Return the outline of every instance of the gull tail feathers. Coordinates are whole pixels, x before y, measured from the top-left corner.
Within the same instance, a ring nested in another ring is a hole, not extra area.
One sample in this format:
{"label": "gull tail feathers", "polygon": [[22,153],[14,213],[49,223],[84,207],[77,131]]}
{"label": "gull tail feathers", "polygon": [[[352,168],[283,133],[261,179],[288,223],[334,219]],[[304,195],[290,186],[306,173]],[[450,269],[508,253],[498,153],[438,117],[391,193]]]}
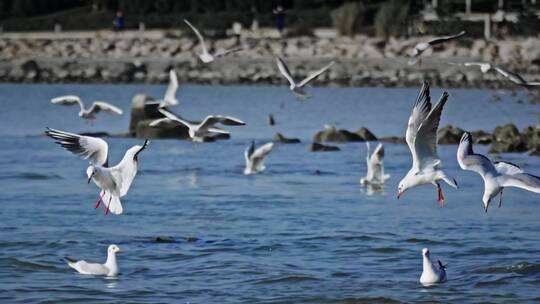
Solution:
{"label": "gull tail feathers", "polygon": [[116,215],[119,215],[123,213],[123,208],[119,197],[110,193],[111,192],[107,192],[103,197],[103,198],[104,205],[107,211],[107,207],[109,212]]}

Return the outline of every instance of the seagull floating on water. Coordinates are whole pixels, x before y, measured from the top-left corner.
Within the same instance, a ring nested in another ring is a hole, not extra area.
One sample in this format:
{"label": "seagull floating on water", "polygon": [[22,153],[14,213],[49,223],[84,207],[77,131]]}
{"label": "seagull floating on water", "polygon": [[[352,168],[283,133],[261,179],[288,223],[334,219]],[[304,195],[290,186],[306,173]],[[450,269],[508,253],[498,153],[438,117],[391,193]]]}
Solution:
{"label": "seagull floating on water", "polygon": [[439,259],[437,262],[437,267],[434,267],[430,259],[430,251],[426,248],[422,248],[423,264],[423,271],[419,280],[421,284],[425,285],[429,285],[444,282],[446,279],[446,266],[448,265],[443,265]]}
{"label": "seagull floating on water", "polygon": [[465,31],[461,31],[461,32],[455,35],[439,37],[433,39],[427,42],[421,42],[416,45],[413,50],[409,61],[409,65],[413,65],[417,63],[421,54],[428,49],[436,45],[444,43],[461,37],[465,35],[466,33]]}
{"label": "seagull floating on water", "polygon": [[438,194],[438,203],[442,207],[444,200],[442,189],[439,183],[442,180],[454,188],[458,188],[457,182],[446,174],[442,169],[441,161],[437,153],[437,132],[443,108],[448,98],[448,93],[444,92],[437,104],[432,108],[428,82],[424,81],[422,88],[418,96],[409,119],[406,135],[406,141],[411,152],[413,164],[406,176],[400,181],[397,194],[398,199],[407,189],[426,184],[432,184],[437,188]]}
{"label": "seagull floating on water", "polygon": [[198,38],[199,42],[200,42],[201,48],[202,53],[198,54],[200,59],[205,63],[209,63],[214,61],[217,57],[220,57],[230,53],[240,51],[244,49],[240,47],[229,49],[219,52],[214,53],[213,55],[209,53],[203,37],[196,27],[194,27],[190,22],[185,19],[184,18],[184,22],[191,28]]}
{"label": "seagull floating on water", "polygon": [[379,143],[373,152],[374,153],[370,153],[370,145],[368,141],[366,141],[367,151],[366,161],[367,167],[367,172],[366,177],[360,179],[360,184],[365,185],[381,186],[391,176],[384,173],[384,164],[383,160],[384,156],[384,148],[382,144],[383,143]]}
{"label": "seagull floating on water", "polygon": [[299,100],[303,100],[309,97],[305,91],[303,87],[316,78],[330,68],[334,63],[333,61],[319,70],[314,72],[297,84],[291,74],[284,60],[277,56],[276,60],[278,68],[280,72],[288,81],[290,85],[289,88],[295,95]]}
{"label": "seagull floating on water", "polygon": [[105,214],[112,213],[117,215],[122,214],[123,209],[120,198],[126,195],[137,173],[138,163],[138,155],[145,149],[148,144],[148,138],[142,146],[138,145],[134,146],[127,150],[122,160],[115,167],[108,167],[108,144],[102,139],[89,136],[83,136],[58,130],[47,128],[45,134],[55,140],[55,142],[74,154],[88,160],[91,164],[87,169],[88,184],[92,180],[101,189],[100,194],[96,202],[95,208],[99,207],[102,200],[106,207]]}
{"label": "seagull floating on water", "polygon": [[243,121],[233,117],[217,115],[208,115],[201,123],[197,124],[186,121],[170,111],[162,108],[158,110],[166,117],[152,121],[149,125],[153,127],[158,127],[161,125],[174,121],[184,125],[189,128],[189,135],[192,140],[196,142],[203,142],[205,138],[217,133],[224,134],[230,134],[229,131],[214,126],[219,123],[226,125],[234,125],[232,126],[246,125]]}
{"label": "seagull floating on water", "polygon": [[493,65],[489,63],[483,62],[465,62],[462,66],[477,66],[480,68],[481,72],[485,74],[491,70],[494,70],[501,75],[516,84],[527,88],[536,86],[540,86],[540,82],[527,82],[523,77],[516,73],[507,70],[499,66]]}
{"label": "seagull floating on water", "polygon": [[266,156],[270,154],[274,146],[273,142],[266,143],[258,148],[257,149],[253,140],[251,144],[246,150],[244,154],[246,165],[244,170],[244,174],[247,175],[255,174],[263,172],[266,168],[264,164],[264,160]]}
{"label": "seagull floating on water", "polygon": [[93,263],[89,263],[83,260],[77,261],[68,257],[64,257],[70,267],[76,270],[78,273],[90,275],[102,275],[112,277],[117,276],[119,272],[119,268],[117,262],[116,253],[121,252],[120,248],[116,245],[113,244],[108,247],[107,258],[105,264]]}
{"label": "seagull floating on water", "polygon": [[78,116],[86,120],[93,120],[96,118],[96,114],[102,111],[108,112],[112,114],[118,115],[122,115],[123,111],[119,108],[109,103],[101,101],[94,101],[90,108],[86,109],[84,104],[78,96],[74,95],[65,95],[67,96],[62,96],[51,99],[51,103],[56,104],[69,106],[78,104],[80,107],[80,111],[78,114]]}
{"label": "seagull floating on water", "polygon": [[501,208],[503,191],[504,187],[515,187],[524,189],[536,193],[540,193],[540,177],[525,173],[521,168],[514,164],[507,162],[491,162],[486,156],[479,154],[474,154],[471,133],[465,132],[462,136],[457,152],[457,159],[461,169],[475,172],[481,175],[484,181],[484,192],[482,200],[485,212],[487,212],[491,200],[500,193],[499,202]]}

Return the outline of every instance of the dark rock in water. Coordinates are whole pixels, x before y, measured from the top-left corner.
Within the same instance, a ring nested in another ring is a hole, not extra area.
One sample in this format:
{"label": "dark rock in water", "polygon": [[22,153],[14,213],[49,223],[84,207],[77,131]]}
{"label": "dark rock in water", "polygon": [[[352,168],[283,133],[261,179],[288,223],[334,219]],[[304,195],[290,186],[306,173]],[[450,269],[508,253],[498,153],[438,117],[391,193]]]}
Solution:
{"label": "dark rock in water", "polygon": [[338,151],[340,150],[339,147],[327,145],[319,144],[321,143],[313,142],[309,147],[309,151],[313,152],[322,151]]}
{"label": "dark rock in water", "polygon": [[406,144],[406,141],[404,137],[392,136],[389,136],[385,137],[379,138],[379,141],[383,142],[399,144]]}
{"label": "dark rock in water", "polygon": [[493,135],[487,132],[482,130],[477,130],[479,131],[475,131],[471,132],[474,144],[481,144],[485,145],[490,144],[493,142]]}
{"label": "dark rock in water", "polygon": [[524,141],[527,147],[527,149],[532,150],[540,150],[540,127],[538,126],[530,126],[523,129],[521,134]]}
{"label": "dark rock in water", "polygon": [[362,137],[355,133],[342,129],[337,129],[334,127],[330,127],[316,133],[312,140],[315,142],[348,142],[365,141]]}
{"label": "dark rock in water", "polygon": [[493,141],[489,151],[491,153],[518,152],[523,152],[527,150],[527,146],[520,133],[518,129],[515,125],[511,124],[496,127],[493,133]]}
{"label": "dark rock in water", "polygon": [[268,117],[268,124],[271,126],[275,125],[275,121],[273,116],[271,113]]}
{"label": "dark rock in water", "polygon": [[138,125],[140,121],[151,119],[157,119],[162,117],[162,114],[158,112],[157,107],[157,103],[155,107],[147,107],[146,104],[151,101],[153,101],[152,97],[142,94],[136,94],[132,99],[131,117],[130,120],[129,131],[132,136],[136,136],[137,125]]}
{"label": "dark rock in water", "polygon": [[438,144],[459,144],[461,137],[464,132],[464,130],[454,126],[449,125],[439,129],[437,134],[438,140]]}
{"label": "dark rock in water", "polygon": [[300,139],[296,138],[288,138],[284,136],[280,133],[276,133],[273,137],[272,139],[274,142],[278,142],[286,144],[292,144],[301,143]]}
{"label": "dark rock in water", "polygon": [[376,136],[368,129],[364,127],[363,127],[356,131],[356,134],[360,136],[364,141],[374,141],[378,140]]}
{"label": "dark rock in water", "polygon": [[159,243],[176,243],[177,241],[172,238],[159,237],[155,237],[151,240],[154,242]]}

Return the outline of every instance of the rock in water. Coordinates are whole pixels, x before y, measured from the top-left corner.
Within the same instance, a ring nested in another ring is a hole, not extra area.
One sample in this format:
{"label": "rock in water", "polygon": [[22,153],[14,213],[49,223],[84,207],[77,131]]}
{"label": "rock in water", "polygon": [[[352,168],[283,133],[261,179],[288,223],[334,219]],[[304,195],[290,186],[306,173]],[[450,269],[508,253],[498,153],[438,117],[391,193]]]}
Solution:
{"label": "rock in water", "polygon": [[274,142],[278,142],[286,144],[292,144],[301,143],[300,139],[296,138],[288,138],[284,136],[280,133],[276,133],[273,137],[272,139]]}
{"label": "rock in water", "polygon": [[515,125],[511,124],[496,127],[493,132],[493,136],[494,140],[490,148],[489,152],[492,153],[517,152],[523,152],[527,150],[527,146],[522,137],[518,129]]}
{"label": "rock in water", "polygon": [[439,130],[437,134],[438,140],[438,144],[458,144],[460,141],[461,137],[464,132],[465,131],[457,127],[451,125],[447,125]]}
{"label": "rock in water", "polygon": [[273,116],[271,113],[268,117],[268,124],[271,126],[275,125],[275,121]]}
{"label": "rock in water", "polygon": [[338,151],[340,150],[339,147],[335,146],[325,145],[315,142],[309,146],[309,151],[313,152],[322,151]]}

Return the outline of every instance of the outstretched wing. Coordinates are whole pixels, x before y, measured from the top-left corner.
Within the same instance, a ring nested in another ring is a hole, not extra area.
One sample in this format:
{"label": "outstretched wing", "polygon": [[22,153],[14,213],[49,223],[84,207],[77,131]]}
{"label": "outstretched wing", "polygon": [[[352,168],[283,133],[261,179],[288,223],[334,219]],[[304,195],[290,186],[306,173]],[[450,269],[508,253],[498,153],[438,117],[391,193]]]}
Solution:
{"label": "outstretched wing", "polygon": [[179,87],[177,75],[174,69],[171,69],[169,73],[169,83],[166,92],[164,96],[164,102],[162,106],[162,107],[167,106],[173,106],[178,104],[178,102],[176,98],[176,93]]}
{"label": "outstretched wing", "polygon": [[81,110],[84,110],[84,105],[82,101],[78,96],[74,95],[65,95],[67,96],[62,96],[51,99],[51,103],[55,104],[64,105],[68,105],[68,106],[77,104],[79,105]]}
{"label": "outstretched wing", "polygon": [[371,181],[375,181],[384,182],[384,170],[383,166],[384,150],[382,143],[379,143],[372,154],[368,157],[368,167],[366,179]]}
{"label": "outstretched wing", "polygon": [[264,159],[272,150],[274,146],[274,142],[269,142],[271,143],[267,143],[260,147],[256,149],[250,157],[250,158],[253,163],[253,167],[259,169],[263,169],[261,168],[263,165]]}
{"label": "outstretched wing", "polygon": [[440,160],[437,153],[437,132],[443,108],[449,96],[447,92],[443,92],[443,94],[435,106],[431,110],[426,118],[422,123],[419,128],[415,138],[414,143],[418,169],[425,168],[431,166],[435,166],[440,163]]}
{"label": "outstretched wing", "polygon": [[131,185],[133,180],[137,173],[138,163],[138,157],[139,153],[143,151],[147,146],[149,141],[147,138],[142,146],[138,145],[134,146],[127,150],[123,158],[120,163],[115,166],[110,168],[111,174],[114,179],[119,191],[120,197],[126,195]]}
{"label": "outstretched wing", "polygon": [[276,60],[277,65],[280,72],[288,81],[291,86],[296,86],[295,82],[285,62],[279,57],[277,57]]}
{"label": "outstretched wing", "polygon": [[236,47],[238,48],[233,48],[220,51],[215,53],[214,56],[215,57],[220,57],[228,54],[234,52],[242,51],[244,49],[241,47]]}
{"label": "outstretched wing", "polygon": [[190,22],[185,19],[184,18],[184,22],[191,28],[198,38],[201,46],[202,48],[203,53],[207,53],[208,52],[205,44],[203,36],[200,33]]}
{"label": "outstretched wing", "polygon": [[55,142],[74,154],[79,156],[84,159],[88,159],[91,164],[106,167],[108,164],[108,145],[103,139],[87,136],[83,136],[58,130],[47,128],[44,134],[56,140]]}
{"label": "outstretched wing", "polygon": [[460,167],[464,170],[472,171],[478,173],[483,177],[489,173],[495,175],[496,169],[492,162],[488,158],[483,155],[474,153],[472,143],[472,137],[470,133],[466,132],[462,135],[457,151],[457,159]]}
{"label": "outstretched wing", "polygon": [[330,62],[330,63],[319,70],[311,74],[299,83],[298,87],[302,87],[309,83],[309,82],[313,80],[330,68],[335,62]]}
{"label": "outstretched wing", "polygon": [[199,126],[199,128],[203,130],[207,130],[210,128],[214,127],[215,124],[220,123],[224,124],[225,125],[245,125],[245,122],[233,117],[218,115],[208,115]]}
{"label": "outstretched wing", "polygon": [[[194,126],[190,123],[180,118],[179,116],[164,108],[159,108],[158,111],[170,120],[178,122],[184,125],[189,128],[193,127]],[[156,123],[156,124],[164,122],[165,121],[161,121],[157,122],[155,121],[150,124]]]}
{"label": "outstretched wing", "polygon": [[520,173],[524,173],[524,172],[520,167],[515,164],[505,161],[497,161],[499,162],[494,162],[494,166],[496,170],[498,173],[503,174],[512,175]]}
{"label": "outstretched wing", "polygon": [[500,180],[503,187],[515,187],[524,189],[536,193],[540,193],[540,177],[526,173],[518,173],[511,175],[503,175],[499,177],[499,181]]}
{"label": "outstretched wing", "polygon": [[412,155],[413,161],[413,167],[416,167],[418,161],[416,158],[415,144],[415,140],[418,131],[422,123],[427,117],[431,110],[431,101],[429,87],[429,83],[426,81],[424,81],[422,87],[413,107],[412,113],[409,118],[408,125],[406,132],[406,141]]}
{"label": "outstretched wing", "polygon": [[455,35],[454,35],[439,37],[433,39],[428,42],[431,46],[439,44],[452,40],[459,38],[465,35],[466,33],[466,31],[461,31],[461,32]]}
{"label": "outstretched wing", "polygon": [[246,163],[249,163],[250,161],[251,156],[254,152],[255,150],[255,145],[254,141],[252,141],[249,147],[244,151],[244,155]]}
{"label": "outstretched wing", "polygon": [[493,69],[506,78],[515,83],[521,85],[527,85],[527,81],[518,74],[511,72],[499,66],[494,66]]}
{"label": "outstretched wing", "polygon": [[165,126],[170,123],[173,122],[177,122],[175,121],[170,119],[165,117],[166,118],[162,118],[154,120],[148,125],[151,127],[158,127]]}
{"label": "outstretched wing", "polygon": [[88,112],[94,114],[98,113],[101,111],[103,111],[118,115],[122,115],[123,111],[119,108],[109,103],[101,101],[95,101],[89,109]]}

